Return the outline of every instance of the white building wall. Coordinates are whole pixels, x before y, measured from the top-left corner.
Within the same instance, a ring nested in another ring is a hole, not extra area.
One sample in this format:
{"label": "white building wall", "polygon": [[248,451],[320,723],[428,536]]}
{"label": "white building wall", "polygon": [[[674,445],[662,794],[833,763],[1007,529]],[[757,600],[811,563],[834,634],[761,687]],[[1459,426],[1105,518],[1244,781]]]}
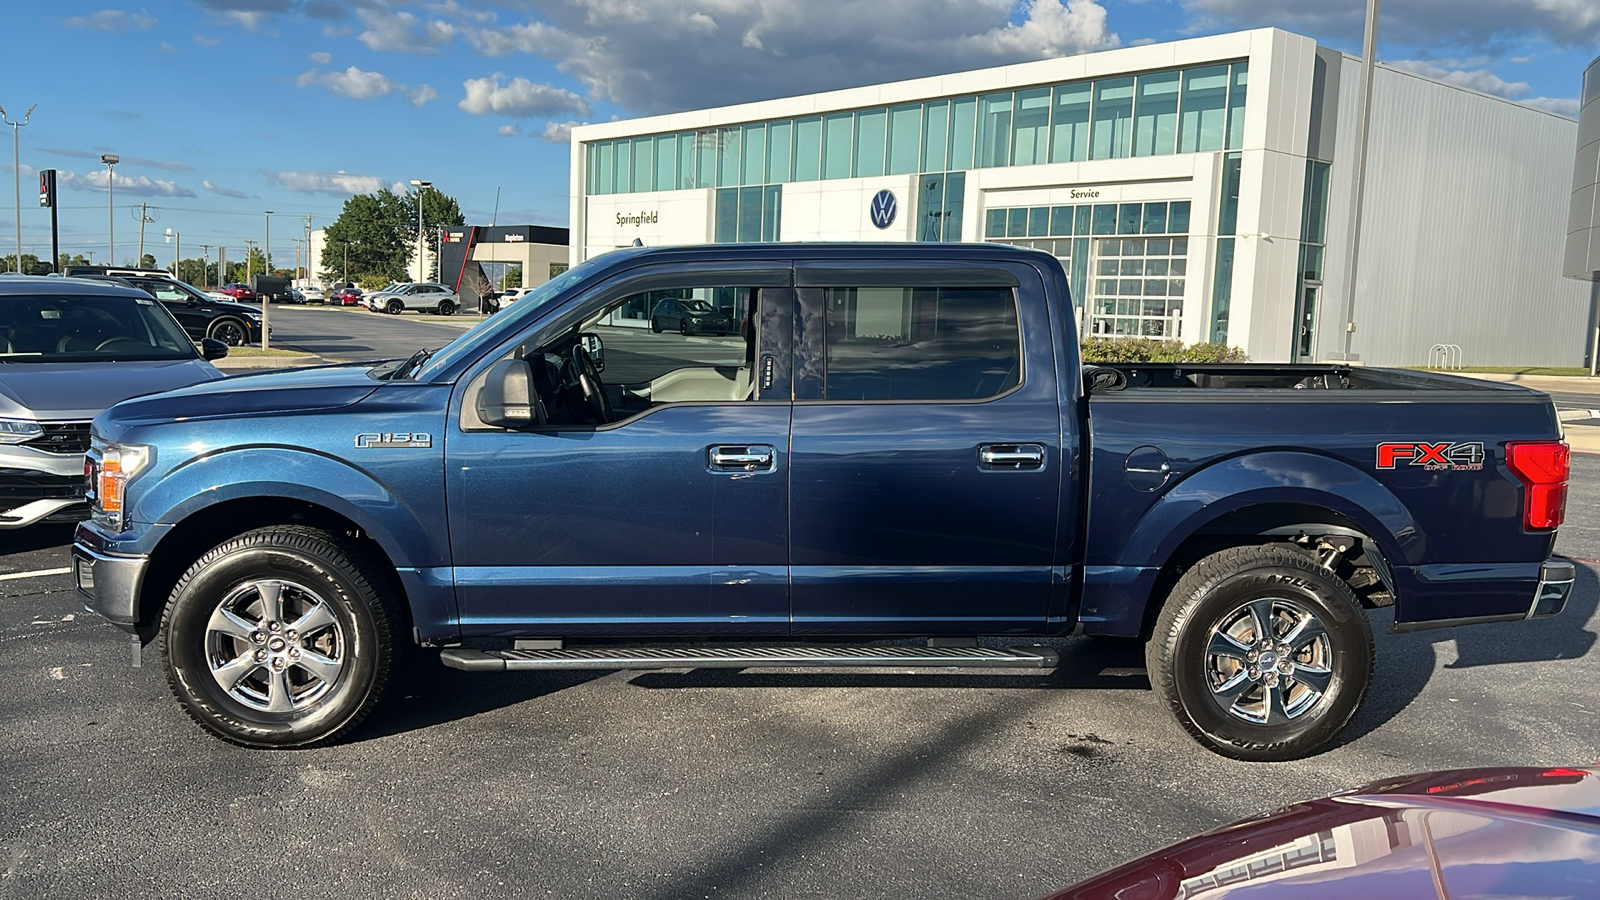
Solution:
{"label": "white building wall", "polygon": [[[1588,313],[1588,286],[1562,277],[1562,256],[1571,195],[1570,169],[1577,137],[1576,121],[1378,65],[1375,79],[1368,170],[1351,348],[1363,363],[1379,365],[1424,365],[1433,343],[1460,344],[1466,365],[1580,365],[1584,358],[1584,326]],[[1341,78],[1338,157],[1331,172],[1328,274],[1319,325],[1318,356],[1326,359],[1342,351],[1355,150],[1360,98],[1360,61],[1346,57]]]}

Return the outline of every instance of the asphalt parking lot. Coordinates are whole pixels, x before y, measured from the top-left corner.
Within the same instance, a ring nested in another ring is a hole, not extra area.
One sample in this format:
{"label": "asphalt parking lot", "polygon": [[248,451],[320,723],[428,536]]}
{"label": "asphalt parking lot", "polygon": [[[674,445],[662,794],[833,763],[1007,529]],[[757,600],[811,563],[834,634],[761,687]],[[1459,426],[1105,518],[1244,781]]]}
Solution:
{"label": "asphalt parking lot", "polygon": [[[1378,677],[1364,710],[1336,748],[1308,760],[1274,765],[1236,763],[1200,750],[1156,707],[1136,649],[1071,638],[1058,642],[1064,666],[1047,675],[928,670],[585,672],[509,675],[467,675],[425,658],[396,706],[337,747],[295,752],[246,751],[209,738],[184,718],[153,661],[133,670],[125,636],[82,611],[67,571],[69,528],[0,534],[0,898],[165,896],[422,897],[850,897],[1031,898],[1188,834],[1274,807],[1397,774],[1457,766],[1594,764],[1600,670],[1600,455],[1576,455],[1569,513],[1556,550],[1581,562],[1578,586],[1564,616],[1535,622],[1388,636],[1377,613]],[[459,333],[460,326],[346,311],[291,310],[275,321],[284,344],[319,338],[376,358],[426,325]]]}

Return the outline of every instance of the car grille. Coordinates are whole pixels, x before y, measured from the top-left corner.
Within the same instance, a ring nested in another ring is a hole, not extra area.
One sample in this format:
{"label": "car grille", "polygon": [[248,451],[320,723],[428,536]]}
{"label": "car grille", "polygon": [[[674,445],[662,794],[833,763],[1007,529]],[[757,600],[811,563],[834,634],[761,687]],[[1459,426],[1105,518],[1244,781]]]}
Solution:
{"label": "car grille", "polygon": [[22,443],[22,445],[56,454],[72,455],[85,453],[89,449],[91,422],[41,422],[44,435]]}
{"label": "car grille", "polygon": [[62,500],[83,499],[86,494],[87,479],[84,475],[54,475],[19,469],[0,469],[0,504],[17,504],[41,500]]}

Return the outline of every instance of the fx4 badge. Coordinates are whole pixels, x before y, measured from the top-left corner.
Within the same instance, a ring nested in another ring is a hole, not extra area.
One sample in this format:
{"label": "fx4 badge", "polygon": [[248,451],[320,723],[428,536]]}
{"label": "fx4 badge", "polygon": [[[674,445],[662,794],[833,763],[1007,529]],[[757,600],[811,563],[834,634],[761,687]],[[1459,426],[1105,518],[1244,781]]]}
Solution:
{"label": "fx4 badge", "polygon": [[1475,471],[1483,469],[1485,458],[1483,442],[1446,442],[1387,442],[1378,444],[1376,450],[1376,467],[1381,470],[1391,470],[1403,467],[1418,466],[1430,471],[1443,470]]}
{"label": "fx4 badge", "polygon": [[355,436],[354,444],[357,449],[422,448],[432,448],[432,435],[427,433],[385,433],[363,433]]}

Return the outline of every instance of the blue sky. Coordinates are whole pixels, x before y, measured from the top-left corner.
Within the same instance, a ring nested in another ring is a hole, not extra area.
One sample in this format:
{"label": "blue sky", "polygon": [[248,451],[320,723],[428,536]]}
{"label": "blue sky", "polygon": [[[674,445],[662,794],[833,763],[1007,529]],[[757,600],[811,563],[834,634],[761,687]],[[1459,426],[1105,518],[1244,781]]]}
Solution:
{"label": "blue sky", "polygon": [[[500,224],[566,224],[570,124],[739,102],[1260,26],[1280,26],[1352,53],[1359,52],[1364,0],[545,0],[390,2],[383,0],[176,0],[112,6],[102,1],[9,4],[7,53],[0,60],[0,103],[15,121],[32,103],[39,106],[21,133],[23,252],[48,253],[48,212],[37,207],[35,170],[59,169],[62,250],[105,256],[108,226],[103,152],[117,152],[115,229],[118,261],[135,256],[139,224],[129,205],[154,206],[144,244],[165,265],[172,256],[164,229],[181,231],[186,258],[222,243],[237,260],[246,240],[264,236],[263,210],[272,209],[274,262],[289,264],[306,215],[316,228],[330,224],[349,195],[426,178],[459,200],[471,223],[488,223],[496,205]],[[1582,67],[1600,51],[1600,0],[1385,0],[1379,60],[1563,114],[1575,115]],[[15,218],[9,203],[0,203],[0,253],[15,252]]]}

